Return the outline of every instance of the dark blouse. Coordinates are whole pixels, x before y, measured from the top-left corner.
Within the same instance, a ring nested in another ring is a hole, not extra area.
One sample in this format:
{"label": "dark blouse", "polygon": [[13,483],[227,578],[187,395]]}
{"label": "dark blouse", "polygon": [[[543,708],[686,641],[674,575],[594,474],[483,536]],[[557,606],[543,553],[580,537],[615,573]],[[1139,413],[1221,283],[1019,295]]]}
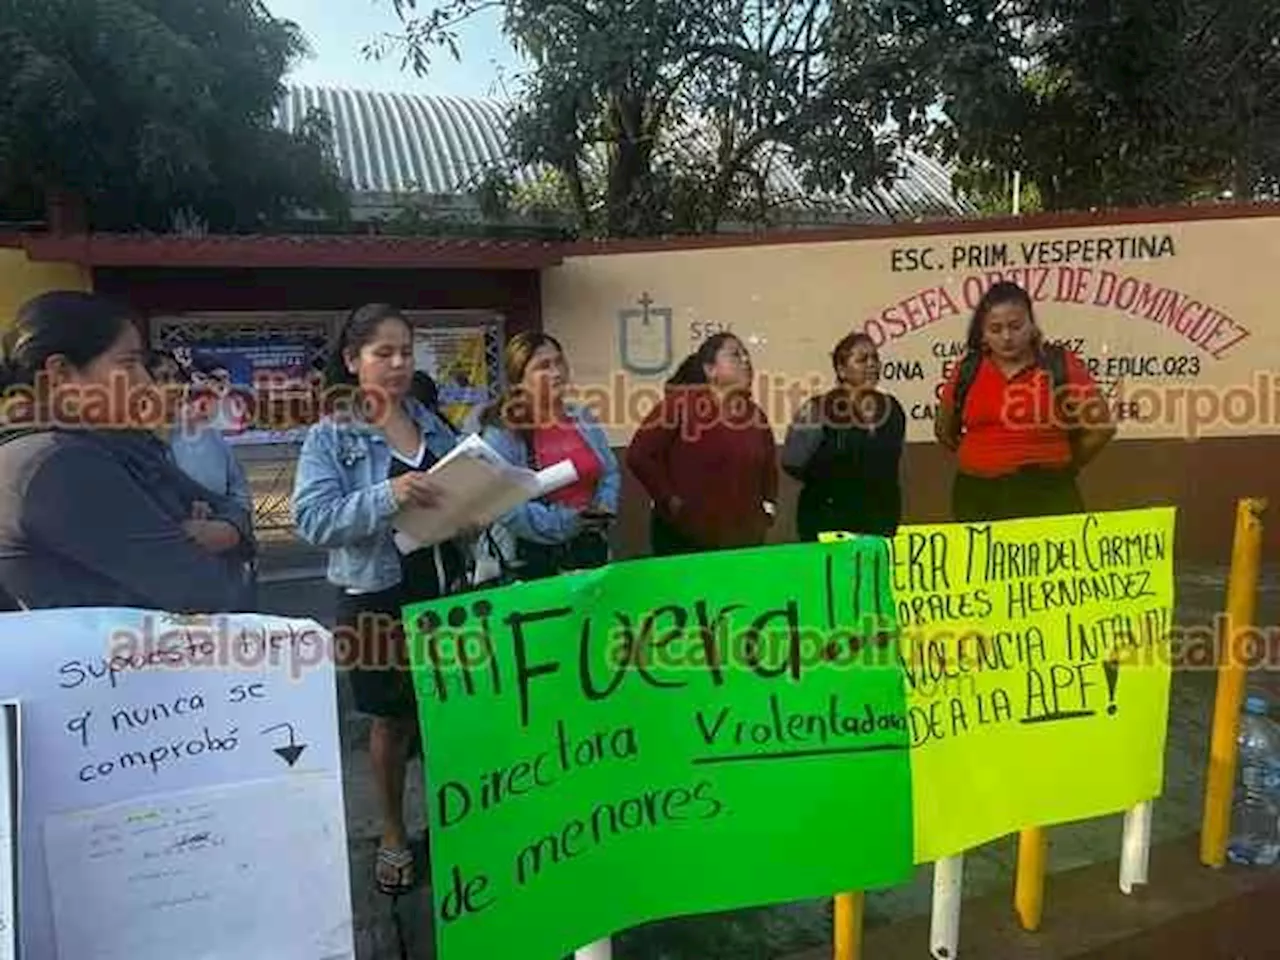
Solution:
{"label": "dark blouse", "polygon": [[[252,552],[252,518],[235,502],[210,492],[181,472],[169,459],[164,443],[149,433],[23,429],[0,434],[0,585],[9,600],[32,609],[66,607],[134,607],[180,613],[243,612],[248,600],[242,564]],[[241,533],[243,548],[216,556],[195,543],[182,528],[196,499],[210,503],[215,518],[232,523]]]}
{"label": "dark blouse", "polygon": [[821,532],[838,531],[893,537],[901,521],[902,503],[899,473],[907,420],[900,402],[886,394],[875,392],[876,415],[864,419],[857,416],[844,390],[835,389],[809,402],[789,429],[781,458],[784,471],[803,484],[797,507],[797,534],[802,541],[815,541]]}

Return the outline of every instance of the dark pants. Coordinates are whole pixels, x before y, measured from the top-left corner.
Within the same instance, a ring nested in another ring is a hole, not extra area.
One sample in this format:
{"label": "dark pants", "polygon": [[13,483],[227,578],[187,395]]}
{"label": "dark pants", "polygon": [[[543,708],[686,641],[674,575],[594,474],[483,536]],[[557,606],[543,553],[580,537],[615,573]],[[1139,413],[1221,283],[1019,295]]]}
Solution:
{"label": "dark pants", "polygon": [[610,561],[610,545],[607,533],[593,530],[583,532],[565,543],[550,545],[521,540],[517,541],[517,553],[520,564],[518,579],[524,581],[544,579],[568,572],[593,569],[605,566]]}
{"label": "dark pants", "polygon": [[687,537],[668,521],[656,513],[652,513],[650,524],[650,537],[651,551],[654,556],[670,556],[706,552],[710,549],[695,542]]}
{"label": "dark pants", "polygon": [[961,473],[956,473],[952,493],[952,517],[955,522],[993,521],[1029,517],[1077,514],[1084,512],[1085,508],[1076,483],[1074,471],[1063,469],[1039,468],[1025,468],[1015,473],[995,478],[978,477]]}
{"label": "dark pants", "polygon": [[355,709],[361,713],[377,717],[409,720],[417,717],[417,703],[409,662],[401,611],[407,600],[402,585],[375,593],[352,595],[338,589],[336,625],[343,655],[339,666],[348,670]]}

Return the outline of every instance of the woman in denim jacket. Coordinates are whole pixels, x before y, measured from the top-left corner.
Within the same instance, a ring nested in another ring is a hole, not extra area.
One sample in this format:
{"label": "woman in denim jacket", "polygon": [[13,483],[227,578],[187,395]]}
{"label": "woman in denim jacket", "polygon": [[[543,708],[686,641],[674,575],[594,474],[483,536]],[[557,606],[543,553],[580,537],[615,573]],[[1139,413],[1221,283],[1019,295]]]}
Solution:
{"label": "woman in denim jacket", "polygon": [[511,464],[538,470],[569,459],[579,475],[575,483],[513,509],[481,537],[477,548],[476,581],[483,582],[510,571],[520,580],[538,579],[566,571],[602,566],[610,560],[609,529],[617,511],[621,482],[619,464],[598,421],[583,407],[564,400],[569,373],[560,342],[544,333],[520,333],[509,340],[505,353],[508,393],[480,414],[478,426],[482,438]]}
{"label": "woman in denim jacket", "polygon": [[352,416],[327,416],[309,429],[300,454],[292,503],[295,522],[302,540],[329,549],[328,578],[338,589],[335,648],[346,651],[339,665],[348,667],[357,710],[372,716],[370,754],[385,819],[376,872],[379,889],[392,896],[413,886],[413,859],[408,846],[403,816],[403,794],[409,753],[417,727],[417,711],[401,617],[402,606],[452,593],[466,585],[468,553],[458,541],[420,547],[393,530],[394,517],[402,507],[432,507],[437,491],[427,471],[456,444],[456,434],[438,417],[410,395],[413,371],[412,329],[396,309],[374,303],[358,309],[349,317],[330,359],[328,382],[357,385],[364,413]]}

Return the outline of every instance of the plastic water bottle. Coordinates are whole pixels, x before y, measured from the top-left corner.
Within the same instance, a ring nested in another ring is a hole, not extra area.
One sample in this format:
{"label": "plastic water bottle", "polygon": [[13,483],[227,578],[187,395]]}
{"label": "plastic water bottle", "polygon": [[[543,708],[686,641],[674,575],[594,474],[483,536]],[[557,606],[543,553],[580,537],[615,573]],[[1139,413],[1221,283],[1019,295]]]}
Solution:
{"label": "plastic water bottle", "polygon": [[1233,863],[1255,866],[1273,866],[1280,860],[1280,726],[1268,718],[1268,703],[1263,697],[1254,695],[1247,698],[1238,739],[1240,773],[1232,815],[1232,834],[1226,853]]}

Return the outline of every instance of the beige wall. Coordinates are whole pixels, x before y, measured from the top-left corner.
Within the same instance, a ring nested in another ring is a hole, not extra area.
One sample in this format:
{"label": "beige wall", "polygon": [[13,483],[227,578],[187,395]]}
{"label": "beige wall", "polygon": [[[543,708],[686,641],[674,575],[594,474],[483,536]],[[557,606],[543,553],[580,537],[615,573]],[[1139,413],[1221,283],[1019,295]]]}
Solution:
{"label": "beige wall", "polygon": [[92,279],[89,271],[74,264],[35,262],[28,259],[24,249],[0,247],[0,329],[7,327],[12,323],[17,311],[27,299],[49,290],[62,289],[92,290]]}
{"label": "beige wall", "polygon": [[575,256],[543,273],[543,328],[564,340],[577,385],[604,416],[615,444],[624,444],[672,369],[711,330],[729,328],[750,346],[757,374],[757,394],[780,435],[799,403],[831,382],[830,349],[843,334],[862,328],[882,344],[883,386],[898,397],[909,414],[909,441],[931,441],[936,388],[961,347],[971,310],[984,289],[1000,277],[1017,280],[1036,297],[1039,321],[1049,337],[1064,340],[1089,360],[1112,397],[1123,440],[1280,434],[1280,390],[1270,382],[1280,376],[1280,330],[1275,327],[1274,306],[1280,296],[1280,216],[1099,226],[1014,229],[832,241],[738,245]]}

